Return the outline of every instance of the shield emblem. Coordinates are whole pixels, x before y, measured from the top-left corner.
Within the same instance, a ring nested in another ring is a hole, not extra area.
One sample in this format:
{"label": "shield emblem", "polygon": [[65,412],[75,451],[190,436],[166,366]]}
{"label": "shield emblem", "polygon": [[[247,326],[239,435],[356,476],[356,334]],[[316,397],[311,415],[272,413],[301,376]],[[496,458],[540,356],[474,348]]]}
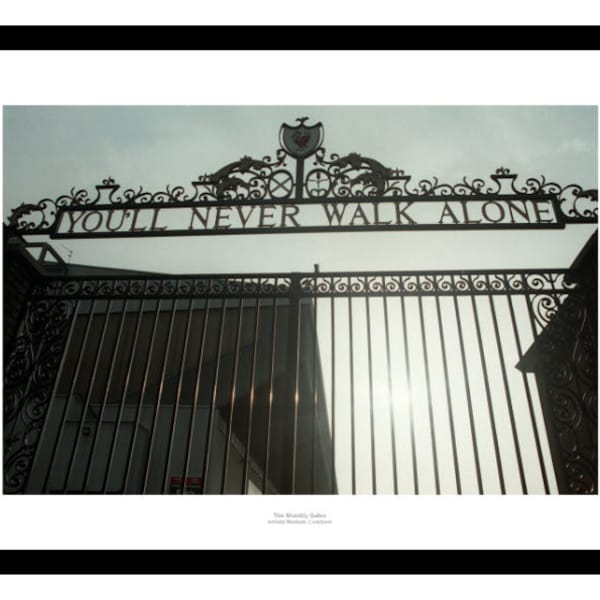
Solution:
{"label": "shield emblem", "polygon": [[303,159],[315,152],[321,146],[323,139],[323,127],[321,122],[311,126],[307,126],[303,123],[309,118],[307,116],[302,118],[296,119],[300,124],[294,127],[284,123],[281,127],[280,132],[280,143],[284,150],[293,157],[299,159]]}

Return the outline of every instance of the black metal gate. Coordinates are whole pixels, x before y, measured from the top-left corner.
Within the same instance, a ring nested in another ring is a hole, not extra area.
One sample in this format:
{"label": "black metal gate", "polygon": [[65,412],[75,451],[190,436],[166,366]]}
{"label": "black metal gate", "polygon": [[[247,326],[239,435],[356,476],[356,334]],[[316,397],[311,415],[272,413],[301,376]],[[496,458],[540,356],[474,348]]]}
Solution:
{"label": "black metal gate", "polygon": [[[21,286],[20,263],[7,262],[10,284],[5,283],[5,324],[4,493],[226,493],[297,494],[446,493],[597,493],[597,249],[593,241],[582,264],[570,270],[305,273],[171,276],[81,268],[50,273],[46,265]],[[14,208],[6,228],[12,239],[40,235],[55,239],[377,231],[528,229],[560,230],[572,225],[597,223],[597,190],[530,177],[522,184],[511,170],[500,166],[487,182],[478,178],[447,185],[433,178],[413,182],[411,175],[355,153],[326,155],[321,122],[308,127],[304,116],[294,128],[283,123],[275,159],[244,157],[193,181],[191,193],[179,185],[154,192],[122,187],[109,177],[96,186],[96,198],[83,189]]]}
{"label": "black metal gate", "polygon": [[[261,493],[265,494],[510,493],[596,492],[595,340],[583,289],[562,270],[465,272],[316,273],[118,278],[49,277],[33,287],[6,371],[4,493]],[[555,356],[556,348],[572,338],[586,346]]]}

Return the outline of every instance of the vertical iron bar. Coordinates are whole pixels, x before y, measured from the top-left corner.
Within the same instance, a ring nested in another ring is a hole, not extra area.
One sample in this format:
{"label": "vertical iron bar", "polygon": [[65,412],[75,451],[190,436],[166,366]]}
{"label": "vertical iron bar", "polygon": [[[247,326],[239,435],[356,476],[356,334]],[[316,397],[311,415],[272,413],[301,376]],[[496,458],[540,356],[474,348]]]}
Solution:
{"label": "vertical iron bar", "polygon": [[[251,370],[251,378],[249,404],[248,425],[246,439],[244,458],[244,462],[242,478],[242,494],[247,494],[248,490],[248,474],[250,454],[253,415],[255,392],[256,369],[258,346],[258,338],[260,319],[261,299],[259,296],[256,301],[256,315],[255,326],[253,336],[253,350]],[[259,291],[261,284],[259,278]]]}
{"label": "vertical iron bar", "polygon": [[419,489],[418,474],[416,454],[416,447],[414,425],[414,418],[413,397],[411,380],[409,351],[406,319],[405,298],[402,294],[400,298],[401,302],[401,307],[403,334],[403,339],[405,359],[405,364],[409,402],[410,435],[412,464],[413,472],[413,478],[415,494],[419,494]]}
{"label": "vertical iron bar", "polygon": [[428,403],[428,412],[432,445],[432,449],[434,470],[435,484],[436,494],[440,495],[439,468],[437,454],[437,448],[433,412],[433,408],[430,375],[426,338],[423,314],[422,296],[419,293],[418,300],[420,324],[424,362]]}
{"label": "vertical iron bar", "polygon": [[[523,493],[528,494],[519,441],[517,432],[511,395],[507,375],[503,351],[501,343],[496,311],[492,295],[490,293],[488,296],[494,329],[497,348],[500,361],[502,377],[504,386],[509,413],[513,441],[516,453],[519,473]],[[490,284],[489,276],[486,274],[486,280],[489,290]]]}
{"label": "vertical iron bar", "polygon": [[[152,454],[156,432],[157,424],[161,406],[161,401],[163,393],[166,373],[171,345],[172,335],[177,305],[177,297],[172,298],[173,305],[169,321],[168,331],[159,384],[156,397],[156,404],[153,416],[147,455],[143,478],[142,494],[146,494],[150,470],[150,466],[152,459]],[[174,286],[177,287],[177,280]]]}
{"label": "vertical iron bar", "polygon": [[[42,489],[42,493],[46,493],[53,465],[56,458],[57,450],[63,435],[66,424],[70,402],[80,371],[93,320],[93,315],[96,304],[95,298],[91,303],[89,316],[87,321],[80,351],[77,359],[73,377],[69,386],[61,419],[61,423],[54,443],[48,468]],[[73,316],[75,321],[76,315]],[[64,349],[66,354],[67,348]]]}
{"label": "vertical iron bar", "polygon": [[160,314],[160,304],[161,300],[157,297],[156,302],[156,307],[152,326],[152,330],[147,357],[145,363],[143,380],[136,412],[132,434],[127,455],[127,460],[123,485],[123,493],[126,493],[131,470],[133,454],[135,450],[135,443],[137,439],[137,433],[140,427],[140,418],[142,410],[143,401],[146,394],[147,387],[152,357],[154,349]]}
{"label": "vertical iron bar", "polygon": [[143,312],[143,296],[140,300],[140,309],[137,315],[135,329],[131,352],[129,357],[123,391],[121,398],[114,432],[112,437],[107,466],[102,487],[103,492],[106,493],[107,488],[113,463],[116,446],[116,442],[126,401],[126,396],[130,381],[131,373],[139,339],[140,324],[141,324]]}
{"label": "vertical iron bar", "polygon": [[227,427],[226,441],[223,466],[222,471],[221,490],[221,494],[225,494],[228,470],[229,454],[231,443],[234,410],[235,408],[235,397],[237,389],[236,385],[238,373],[242,326],[243,319],[244,301],[243,292],[245,279],[242,278],[240,286],[240,302],[236,337],[234,355],[234,362],[232,378],[232,384],[229,415]]}
{"label": "vertical iron bar", "polygon": [[335,298],[333,290],[333,283],[332,281],[331,292],[331,361],[331,454],[331,493],[333,493],[335,489],[335,483],[336,479],[335,474]]}
{"label": "vertical iron bar", "polygon": [[296,158],[296,173],[295,196],[295,200],[298,201],[302,200],[304,181],[304,158]]}
{"label": "vertical iron bar", "polygon": [[[85,494],[89,480],[94,454],[96,450],[105,409],[107,402],[117,357],[117,350],[121,340],[125,318],[127,305],[127,300],[125,300],[123,306],[118,329],[115,341],[115,345],[112,351],[108,376],[105,384],[106,388],[103,397],[101,407],[99,412],[98,421],[94,434],[92,445],[84,474],[84,479],[83,490]],[[98,352],[97,360],[99,360],[100,352]],[[110,312],[107,317],[107,322],[110,317]]]}
{"label": "vertical iron bar", "polygon": [[[274,294],[272,309],[272,340],[269,375],[269,385],[268,408],[266,433],[265,454],[263,477],[263,486],[262,491],[265,496],[267,492],[267,485],[270,451],[270,441],[271,423],[273,396],[274,373],[277,326],[277,296]],[[278,278],[276,278],[273,289],[277,290]]]}
{"label": "vertical iron bar", "polygon": [[90,404],[92,390],[96,381],[101,354],[108,325],[112,300],[109,300],[107,305],[106,314],[103,325],[100,339],[89,386],[88,387],[82,413],[77,432],[74,448],[69,461],[67,471],[67,476],[65,482],[65,492],[68,488],[76,455],[79,446],[87,412]]}
{"label": "vertical iron bar", "polygon": [[313,321],[313,419],[312,430],[313,434],[312,447],[312,455],[311,468],[312,472],[311,485],[311,494],[315,493],[316,458],[317,448],[317,406],[318,402],[317,391],[317,371],[319,366],[317,361],[318,347],[317,338],[318,334],[317,327],[317,315],[318,299],[316,295],[317,285],[317,275],[319,272],[319,265],[315,265],[315,274],[313,288],[314,295],[312,300],[314,301]]}
{"label": "vertical iron bar", "polygon": [[292,471],[291,494],[295,494],[296,482],[297,452],[298,421],[299,401],[299,381],[300,359],[301,317],[301,299],[300,276],[296,274],[292,280],[292,295],[291,300],[293,303],[290,313],[291,342],[293,374],[293,409],[294,413],[293,422],[292,451]]}
{"label": "vertical iron bar", "polygon": [[[531,420],[538,459],[543,480],[545,494],[549,494],[549,487],[545,464],[543,458],[539,434],[534,412],[531,393],[526,373],[522,372],[523,381]],[[509,293],[507,296],[512,325],[518,353],[520,361],[523,357],[523,353],[518,331],[512,298]],[[508,279],[507,281],[507,290],[508,288]]]}
{"label": "vertical iron bar", "polygon": [[479,350],[483,372],[483,377],[489,413],[492,429],[493,439],[501,493],[502,494],[506,493],[500,454],[497,434],[489,384],[489,377],[484,352],[477,308],[474,293],[470,295],[474,316]]}
{"label": "vertical iron bar", "polygon": [[[163,483],[163,494],[167,494],[167,486],[169,470],[171,465],[171,460],[173,441],[179,408],[183,383],[183,379],[185,370],[185,361],[188,348],[190,333],[190,329],[193,311],[193,299],[189,297],[189,306],[183,344],[181,362],[179,370],[176,394],[171,429],[169,433],[169,440],[167,446],[167,454],[165,462],[165,473]],[[182,479],[182,494],[185,492],[186,480]]]}
{"label": "vertical iron bar", "polygon": [[460,474],[458,459],[454,421],[454,417],[452,408],[451,391],[449,381],[448,368],[444,334],[442,324],[439,295],[436,295],[435,298],[439,332],[442,355],[442,363],[443,367],[449,420],[452,446],[455,477],[457,488],[457,494],[462,494]]}
{"label": "vertical iron bar", "polygon": [[[69,328],[69,332],[67,336],[59,366],[54,383],[52,392],[50,396],[51,402],[55,397],[55,396],[59,381],[62,376],[66,360],[66,356],[72,342],[73,335],[76,327],[77,314],[79,310],[79,300],[76,300]],[[32,465],[23,488],[25,491],[27,488],[29,477],[36,465],[39,454],[40,442],[36,446],[34,457],[32,461]],[[61,420],[61,424],[63,423],[66,415],[66,409],[68,401],[68,395],[65,399],[65,407]],[[45,480],[47,481],[51,469],[48,469]],[[55,458],[53,456],[50,466]],[[47,419],[48,412],[47,411],[45,419]],[[14,435],[14,428],[11,437]],[[54,448],[56,449],[56,441]]]}
{"label": "vertical iron bar", "polygon": [[391,367],[391,353],[390,346],[389,323],[388,312],[387,291],[384,279],[383,292],[384,322],[385,333],[387,377],[390,421],[390,427],[392,454],[392,461],[394,488],[394,494],[398,495],[397,464],[396,447],[395,424],[393,406]]}
{"label": "vertical iron bar", "polygon": [[221,315],[219,327],[219,335],[215,361],[215,370],[214,374],[211,398],[211,404],[208,417],[206,441],[204,457],[203,474],[203,494],[207,494],[208,473],[210,462],[212,439],[213,422],[216,409],[217,389],[219,380],[220,362],[221,358],[227,306],[227,298],[224,297],[221,309]]}
{"label": "vertical iron bar", "polygon": [[[192,448],[195,429],[194,425],[196,416],[197,407],[199,399],[200,381],[202,370],[202,364],[204,359],[204,355],[206,335],[209,312],[209,305],[210,299],[206,298],[205,302],[201,336],[200,349],[196,374],[195,381],[193,401],[191,413],[190,422],[188,429],[188,440],[184,462],[183,483],[183,491],[185,494],[185,488],[188,475]],[[203,479],[202,486],[204,488],[205,482]]]}
{"label": "vertical iron bar", "polygon": [[[349,336],[349,352],[350,374],[350,389],[351,411],[351,450],[352,472],[352,495],[356,494],[356,464],[355,441],[355,409],[354,380],[353,349],[353,334],[352,311],[352,298],[349,294],[348,299]],[[350,278],[348,278],[348,287],[350,290]]]}
{"label": "vertical iron bar", "polygon": [[371,327],[370,318],[370,312],[369,297],[365,296],[366,315],[367,335],[368,370],[369,386],[370,423],[371,449],[372,486],[373,493],[375,496],[377,492],[376,479],[376,464],[375,443],[374,420],[374,409],[373,386],[372,361]]}
{"label": "vertical iron bar", "polygon": [[[458,332],[460,350],[467,402],[472,441],[478,486],[479,495],[483,494],[483,489],[481,468],[477,444],[471,393],[467,365],[465,349],[457,297],[454,293],[453,300]],[[452,275],[453,287],[456,287],[454,277]]]}

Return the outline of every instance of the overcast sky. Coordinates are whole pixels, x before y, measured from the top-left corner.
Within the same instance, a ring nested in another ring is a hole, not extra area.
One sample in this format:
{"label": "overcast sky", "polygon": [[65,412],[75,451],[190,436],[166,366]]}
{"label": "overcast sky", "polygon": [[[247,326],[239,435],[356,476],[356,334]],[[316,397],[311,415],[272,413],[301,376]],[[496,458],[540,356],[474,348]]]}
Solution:
{"label": "overcast sky", "polygon": [[[110,175],[123,187],[159,191],[169,185],[182,185],[191,192],[190,182],[202,174],[213,172],[246,154],[256,158],[276,154],[279,126],[284,122],[294,125],[296,117],[309,116],[309,124],[322,121],[325,133],[324,146],[329,153],[357,152],[412,175],[412,183],[435,176],[447,184],[477,177],[487,179],[501,165],[520,175],[517,183],[545,174],[547,181],[597,188],[597,107],[588,106],[514,106],[510,107],[476,106],[175,106],[7,106],[3,111],[4,175],[4,219],[22,202],[35,202],[85,187],[95,197],[94,186]],[[538,267],[567,267],[597,226],[593,225],[570,225],[565,230],[533,231],[450,231],[255,235],[185,238],[98,240],[56,240],[56,249],[73,263],[186,273],[312,270],[316,262],[322,270]]]}

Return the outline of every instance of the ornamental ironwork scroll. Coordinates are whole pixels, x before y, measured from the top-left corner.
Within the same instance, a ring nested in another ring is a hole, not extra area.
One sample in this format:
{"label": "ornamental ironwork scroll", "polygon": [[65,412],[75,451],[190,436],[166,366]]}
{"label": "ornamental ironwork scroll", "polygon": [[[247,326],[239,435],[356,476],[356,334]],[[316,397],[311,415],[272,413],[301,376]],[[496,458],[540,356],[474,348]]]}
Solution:
{"label": "ornamental ironwork scroll", "polygon": [[123,299],[131,298],[142,299],[209,298],[239,298],[241,294],[245,297],[266,298],[286,297],[290,294],[291,276],[287,275],[256,275],[201,276],[159,279],[152,277],[145,279],[123,279],[119,278],[103,279],[52,279],[38,285],[32,292],[32,297],[86,299],[90,298]]}
{"label": "ornamental ironwork scroll", "polygon": [[582,292],[565,295],[556,290],[534,295],[531,299],[532,310],[537,326],[542,329],[532,348],[532,364],[525,363],[522,368],[535,371],[545,406],[544,410],[560,492],[575,494],[597,494],[597,428],[598,410],[597,387],[597,351],[596,338],[585,297]]}
{"label": "ornamental ironwork scroll", "polygon": [[404,272],[308,273],[256,275],[248,274],[213,275],[159,279],[150,276],[146,279],[135,278],[131,279],[118,278],[84,279],[54,278],[41,283],[32,290],[32,298],[74,299],[121,299],[134,298],[138,299],[215,298],[239,298],[241,293],[245,298],[285,298],[291,294],[292,277],[298,282],[297,295],[308,297],[318,297],[379,296],[383,293],[391,296],[464,295],[495,295],[524,294],[550,294],[557,290],[566,295],[577,286],[568,280],[568,270],[550,270],[534,271],[521,270],[501,271],[456,271]]}
{"label": "ornamental ironwork scroll", "polygon": [[24,493],[27,480],[43,426],[73,315],[75,304],[73,300],[44,298],[29,304],[20,332],[5,366],[4,434],[4,456],[3,493]]}
{"label": "ornamental ironwork scroll", "polygon": [[160,236],[165,235],[223,235],[227,234],[436,229],[562,228],[569,223],[597,223],[598,192],[575,184],[561,185],[541,177],[522,180],[507,168],[499,167],[487,180],[479,178],[444,184],[436,178],[416,180],[401,169],[391,169],[374,159],[356,153],[328,155],[322,144],[324,134],[322,124],[306,125],[304,116],[298,126],[282,125],[280,131],[280,147],[272,157],[257,159],[246,156],[210,174],[205,174],[192,181],[190,190],[178,185],[153,192],[131,187],[124,189],[110,177],[95,186],[95,194],[75,189],[55,199],[46,198],[36,203],[25,203],[13,210],[8,223],[9,229],[18,234],[43,234],[55,238]]}

